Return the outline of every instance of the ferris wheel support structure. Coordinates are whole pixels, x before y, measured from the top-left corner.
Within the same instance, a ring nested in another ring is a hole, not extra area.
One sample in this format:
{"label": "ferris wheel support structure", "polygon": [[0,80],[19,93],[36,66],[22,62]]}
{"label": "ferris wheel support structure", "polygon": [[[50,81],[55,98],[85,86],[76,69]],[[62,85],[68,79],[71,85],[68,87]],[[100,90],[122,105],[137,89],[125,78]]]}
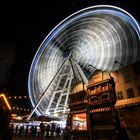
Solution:
{"label": "ferris wheel support structure", "polygon": [[[28,120],[32,117],[33,113],[34,113],[41,102],[43,98],[47,92],[47,91],[53,82],[60,73],[63,68],[66,69],[64,68],[68,61],[70,61],[68,62],[72,65],[70,66],[75,68],[73,70],[71,67],[71,70],[69,74],[68,75],[67,73],[68,77],[65,82],[61,93],[58,99],[58,101],[56,105],[56,109],[55,107],[54,112],[58,112],[57,110],[63,95],[65,95],[64,90],[68,90],[67,91],[66,94],[66,98],[63,110],[63,113],[67,112],[66,111],[66,109],[68,101],[69,94],[67,93],[70,93],[71,84],[72,80],[75,76],[76,79],[77,76],[81,77],[78,79],[81,80],[83,83],[83,85],[88,83],[88,81],[86,77],[81,68],[76,61],[74,61],[70,56],[66,58],[62,64],[62,65],[57,72],[53,78],[50,83],[42,94],[40,98],[34,108],[29,115],[27,119]],[[47,112],[49,112],[51,104],[52,104],[54,97],[56,92],[53,92],[53,95],[49,103],[48,107]],[[69,80],[68,88],[66,89],[66,86],[68,82]],[[77,75],[78,76],[74,75],[75,72],[79,74]],[[58,82],[58,84],[57,87],[59,84]],[[83,87],[84,89],[84,86]]]}

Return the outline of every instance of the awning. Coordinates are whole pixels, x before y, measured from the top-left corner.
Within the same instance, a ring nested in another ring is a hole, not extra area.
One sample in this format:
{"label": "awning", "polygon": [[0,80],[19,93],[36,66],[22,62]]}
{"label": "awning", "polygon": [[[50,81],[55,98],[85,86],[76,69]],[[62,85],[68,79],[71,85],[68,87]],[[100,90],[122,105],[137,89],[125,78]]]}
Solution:
{"label": "awning", "polygon": [[135,105],[140,104],[140,97],[137,97],[133,98],[126,99],[120,100],[118,100],[115,105],[115,108],[121,108],[129,106],[131,106]]}

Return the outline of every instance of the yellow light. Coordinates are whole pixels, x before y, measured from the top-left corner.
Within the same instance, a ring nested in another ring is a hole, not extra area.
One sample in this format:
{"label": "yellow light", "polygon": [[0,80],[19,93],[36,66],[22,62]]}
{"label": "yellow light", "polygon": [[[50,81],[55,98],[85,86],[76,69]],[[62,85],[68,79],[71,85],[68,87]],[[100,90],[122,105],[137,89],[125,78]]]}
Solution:
{"label": "yellow light", "polygon": [[3,98],[9,110],[11,110],[11,108],[10,104],[9,104],[7,99],[5,95],[3,94],[1,94],[0,97],[4,97]]}
{"label": "yellow light", "polygon": [[13,114],[10,116],[15,117],[17,116],[17,114]]}

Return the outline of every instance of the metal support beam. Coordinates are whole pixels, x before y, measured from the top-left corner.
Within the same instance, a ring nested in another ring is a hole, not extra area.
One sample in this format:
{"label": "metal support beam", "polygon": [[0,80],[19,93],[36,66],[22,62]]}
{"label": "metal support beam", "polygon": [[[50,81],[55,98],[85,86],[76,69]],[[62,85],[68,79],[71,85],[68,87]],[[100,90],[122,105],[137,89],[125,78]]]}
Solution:
{"label": "metal support beam", "polygon": [[56,107],[54,112],[57,110],[59,105],[61,101],[62,95],[64,91],[64,90],[66,87],[68,80],[67,78],[64,84],[63,89],[63,90],[60,95],[58,99]]}
{"label": "metal support beam", "polygon": [[88,84],[88,81],[86,77],[78,63],[71,58],[69,58],[72,62],[73,63],[74,63],[81,78],[84,84]]}
{"label": "metal support beam", "polygon": [[48,89],[51,85],[55,79],[59,74],[63,67],[66,62],[67,62],[68,58],[67,59],[66,58],[57,72],[54,76],[53,78],[45,90],[42,94],[39,100],[30,114],[27,119],[28,121],[30,119],[33,114],[34,113],[41,102],[46,93]]}
{"label": "metal support beam", "polygon": [[[69,58],[70,63],[72,68],[73,74],[76,81],[77,83],[79,78],[80,79],[81,78],[77,76],[80,76],[76,74],[76,70],[75,69],[74,64],[71,58]],[[77,77],[78,77],[78,78],[77,79]]]}
{"label": "metal support beam", "polygon": [[[52,104],[53,103],[55,103],[53,101],[55,97],[56,93],[60,93],[57,91],[59,91],[63,92],[64,90],[65,89],[58,90],[58,88],[60,84],[62,77],[65,76],[64,72],[66,68],[68,62],[67,60],[67,64],[66,62],[64,66],[63,64],[63,68],[62,71],[61,69],[62,73],[59,73],[60,78],[59,79],[59,80],[55,88],[55,91],[54,91],[48,106],[46,110],[46,113],[48,113]],[[56,102],[56,104],[57,104],[57,103]]]}
{"label": "metal support beam", "polygon": [[57,92],[57,88],[58,88],[61,80],[62,76],[60,77],[55,89],[56,91],[55,91],[51,94],[53,94],[51,97],[51,99],[47,108],[46,115],[51,106],[55,96]]}
{"label": "metal support beam", "polygon": [[70,93],[70,89],[73,77],[73,74],[71,70],[71,72],[69,82],[68,88],[67,91],[68,89],[65,102],[64,107],[65,105],[63,112],[64,113],[68,110],[66,109],[67,107],[69,94]]}

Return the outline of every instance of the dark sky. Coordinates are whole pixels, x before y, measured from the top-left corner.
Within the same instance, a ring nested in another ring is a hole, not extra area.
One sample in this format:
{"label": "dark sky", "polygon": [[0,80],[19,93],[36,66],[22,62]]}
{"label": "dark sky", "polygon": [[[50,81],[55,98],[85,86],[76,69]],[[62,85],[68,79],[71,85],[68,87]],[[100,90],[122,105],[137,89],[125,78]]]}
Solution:
{"label": "dark sky", "polygon": [[130,13],[139,21],[140,21],[138,4],[138,0],[98,0],[65,0],[67,1],[58,0],[54,1],[54,0],[41,1],[29,3],[29,0],[27,2],[23,1],[15,2],[3,1],[6,3],[0,4],[0,55],[3,57],[0,57],[0,89],[4,90],[10,95],[28,95],[28,75],[31,63],[36,52],[39,46],[43,40],[55,26],[65,18],[71,14],[83,8],[90,6],[102,4],[109,4],[117,6],[126,10]]}

